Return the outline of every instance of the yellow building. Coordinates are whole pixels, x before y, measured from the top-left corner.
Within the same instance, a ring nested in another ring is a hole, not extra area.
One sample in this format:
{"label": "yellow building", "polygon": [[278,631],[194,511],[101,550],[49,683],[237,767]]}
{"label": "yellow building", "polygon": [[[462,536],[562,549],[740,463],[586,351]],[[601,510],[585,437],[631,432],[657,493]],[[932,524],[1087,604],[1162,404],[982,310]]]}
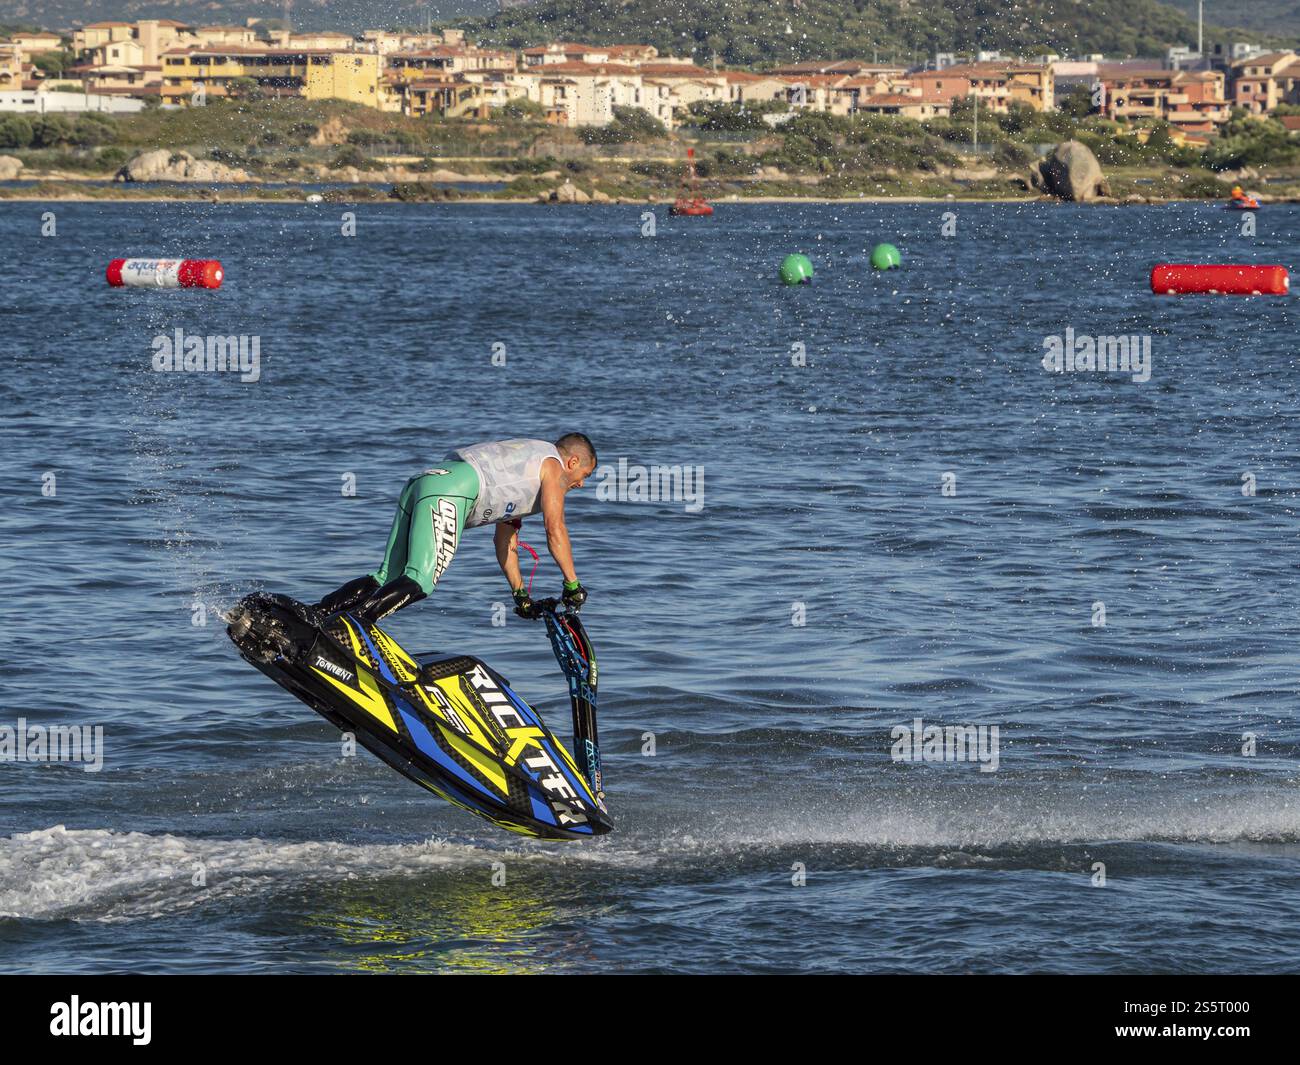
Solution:
{"label": "yellow building", "polygon": [[376,53],[330,50],[231,47],[173,51],[162,58],[162,101],[188,105],[199,85],[210,98],[230,96],[230,82],[251,77],[266,95],[301,96],[310,99],[339,99],[391,112],[401,109],[401,98],[383,80],[383,58]]}
{"label": "yellow building", "polygon": [[174,50],[163,55],[161,96],[164,103],[188,105],[195,90],[201,85],[208,96],[219,97],[230,95],[229,84],[239,78],[253,78],[262,91],[270,95],[299,96],[307,76],[309,52],[301,51],[231,46],[219,49]]}
{"label": "yellow building", "polygon": [[21,49],[17,45],[7,41],[0,41],[0,91],[13,91],[22,89],[23,62]]}
{"label": "yellow building", "polygon": [[383,110],[396,110],[400,105],[400,99],[391,95],[381,80],[383,57],[374,53],[352,52],[313,52],[308,57],[307,70],[302,95],[309,99],[337,99],[361,104]]}

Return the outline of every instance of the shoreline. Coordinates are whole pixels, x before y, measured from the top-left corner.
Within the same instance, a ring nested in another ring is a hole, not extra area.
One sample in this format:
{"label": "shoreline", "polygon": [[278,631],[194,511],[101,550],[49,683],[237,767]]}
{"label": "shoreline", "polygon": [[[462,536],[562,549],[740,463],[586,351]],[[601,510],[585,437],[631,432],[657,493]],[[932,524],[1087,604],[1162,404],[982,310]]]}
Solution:
{"label": "shoreline", "polygon": [[[245,203],[298,204],[317,207],[339,204],[359,204],[372,205],[418,203],[448,205],[532,204],[541,207],[670,207],[676,198],[612,200],[606,203],[544,203],[534,196],[518,197],[498,197],[470,194],[449,199],[403,200],[389,196],[364,195],[354,199],[338,193],[316,204],[298,196],[145,194],[141,195],[91,195],[72,190],[53,194],[47,191],[0,189],[0,202],[107,202],[240,204]],[[973,204],[1037,204],[1056,206],[1071,202],[1037,194],[1024,196],[931,196],[917,195],[829,197],[825,196],[758,196],[714,199],[710,201],[714,207],[749,204],[811,204],[828,205],[898,203],[938,204],[950,203]],[[1182,198],[1152,197],[1139,200],[1127,200],[1110,197],[1080,202],[1085,206],[1163,206],[1180,203],[1222,205],[1223,201],[1216,198]],[[1285,197],[1260,201],[1266,207],[1300,202],[1300,198]],[[379,185],[357,185],[370,190],[379,190]]]}
{"label": "shoreline", "polygon": [[[214,205],[263,204],[293,204],[311,207],[323,207],[342,204],[373,206],[422,204],[427,206],[532,205],[542,208],[670,207],[675,200],[635,201],[571,204],[542,203],[535,198],[508,198],[474,197],[405,201],[390,197],[349,199],[341,198],[314,203],[295,197],[240,196],[224,198],[150,195],[128,197],[33,194],[8,195],[0,189],[0,203],[63,202],[88,203],[205,203]],[[1062,206],[1075,202],[1045,197],[940,197],[906,196],[846,197],[841,198],[760,196],[731,200],[710,201],[714,208],[752,204],[790,204],[835,205],[895,203],[902,204],[1010,204]],[[1091,207],[1143,207],[1188,204],[1222,206],[1222,201],[1215,199],[1183,199],[1153,198],[1140,201],[1108,199],[1081,201],[1077,205]],[[1298,203],[1300,199],[1280,199],[1262,206],[1281,206]]]}

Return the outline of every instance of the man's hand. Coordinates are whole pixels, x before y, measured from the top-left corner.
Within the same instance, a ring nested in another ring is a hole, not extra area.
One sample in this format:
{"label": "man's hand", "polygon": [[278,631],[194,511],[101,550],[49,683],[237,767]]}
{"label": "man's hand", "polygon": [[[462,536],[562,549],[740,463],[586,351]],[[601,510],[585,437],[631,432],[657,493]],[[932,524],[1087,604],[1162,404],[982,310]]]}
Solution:
{"label": "man's hand", "polygon": [[577,581],[564,581],[562,600],[566,607],[575,611],[579,610],[588,598],[587,590]]}
{"label": "man's hand", "polygon": [[522,587],[514,590],[515,612],[519,617],[530,620],[535,620],[539,618],[540,612],[526,589]]}

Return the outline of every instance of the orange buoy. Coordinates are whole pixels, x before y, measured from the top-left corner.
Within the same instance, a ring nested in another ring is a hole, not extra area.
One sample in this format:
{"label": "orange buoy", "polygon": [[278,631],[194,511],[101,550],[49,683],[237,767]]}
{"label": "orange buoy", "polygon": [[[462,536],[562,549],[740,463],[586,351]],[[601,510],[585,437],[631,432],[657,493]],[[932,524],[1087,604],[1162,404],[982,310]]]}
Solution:
{"label": "orange buoy", "polygon": [[222,265],[218,260],[182,259],[119,259],[111,260],[106,271],[106,279],[111,287],[207,288],[216,289],[220,287],[224,276]]}
{"label": "orange buoy", "polygon": [[1286,295],[1289,290],[1289,274],[1286,267],[1278,265],[1205,265],[1164,263],[1155,265],[1151,272],[1151,289],[1155,294],[1191,294]]}

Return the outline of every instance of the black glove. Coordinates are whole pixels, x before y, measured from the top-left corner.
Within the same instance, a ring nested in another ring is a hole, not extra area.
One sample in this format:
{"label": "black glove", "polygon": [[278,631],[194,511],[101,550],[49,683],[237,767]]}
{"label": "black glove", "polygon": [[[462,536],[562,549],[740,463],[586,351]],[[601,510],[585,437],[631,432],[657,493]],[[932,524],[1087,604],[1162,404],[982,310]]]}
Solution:
{"label": "black glove", "polygon": [[530,620],[536,620],[540,615],[537,607],[526,589],[522,587],[514,591],[515,612],[519,617]]}
{"label": "black glove", "polygon": [[566,581],[563,588],[562,600],[566,607],[575,611],[579,610],[588,598],[587,590],[578,582],[573,582],[572,586]]}

